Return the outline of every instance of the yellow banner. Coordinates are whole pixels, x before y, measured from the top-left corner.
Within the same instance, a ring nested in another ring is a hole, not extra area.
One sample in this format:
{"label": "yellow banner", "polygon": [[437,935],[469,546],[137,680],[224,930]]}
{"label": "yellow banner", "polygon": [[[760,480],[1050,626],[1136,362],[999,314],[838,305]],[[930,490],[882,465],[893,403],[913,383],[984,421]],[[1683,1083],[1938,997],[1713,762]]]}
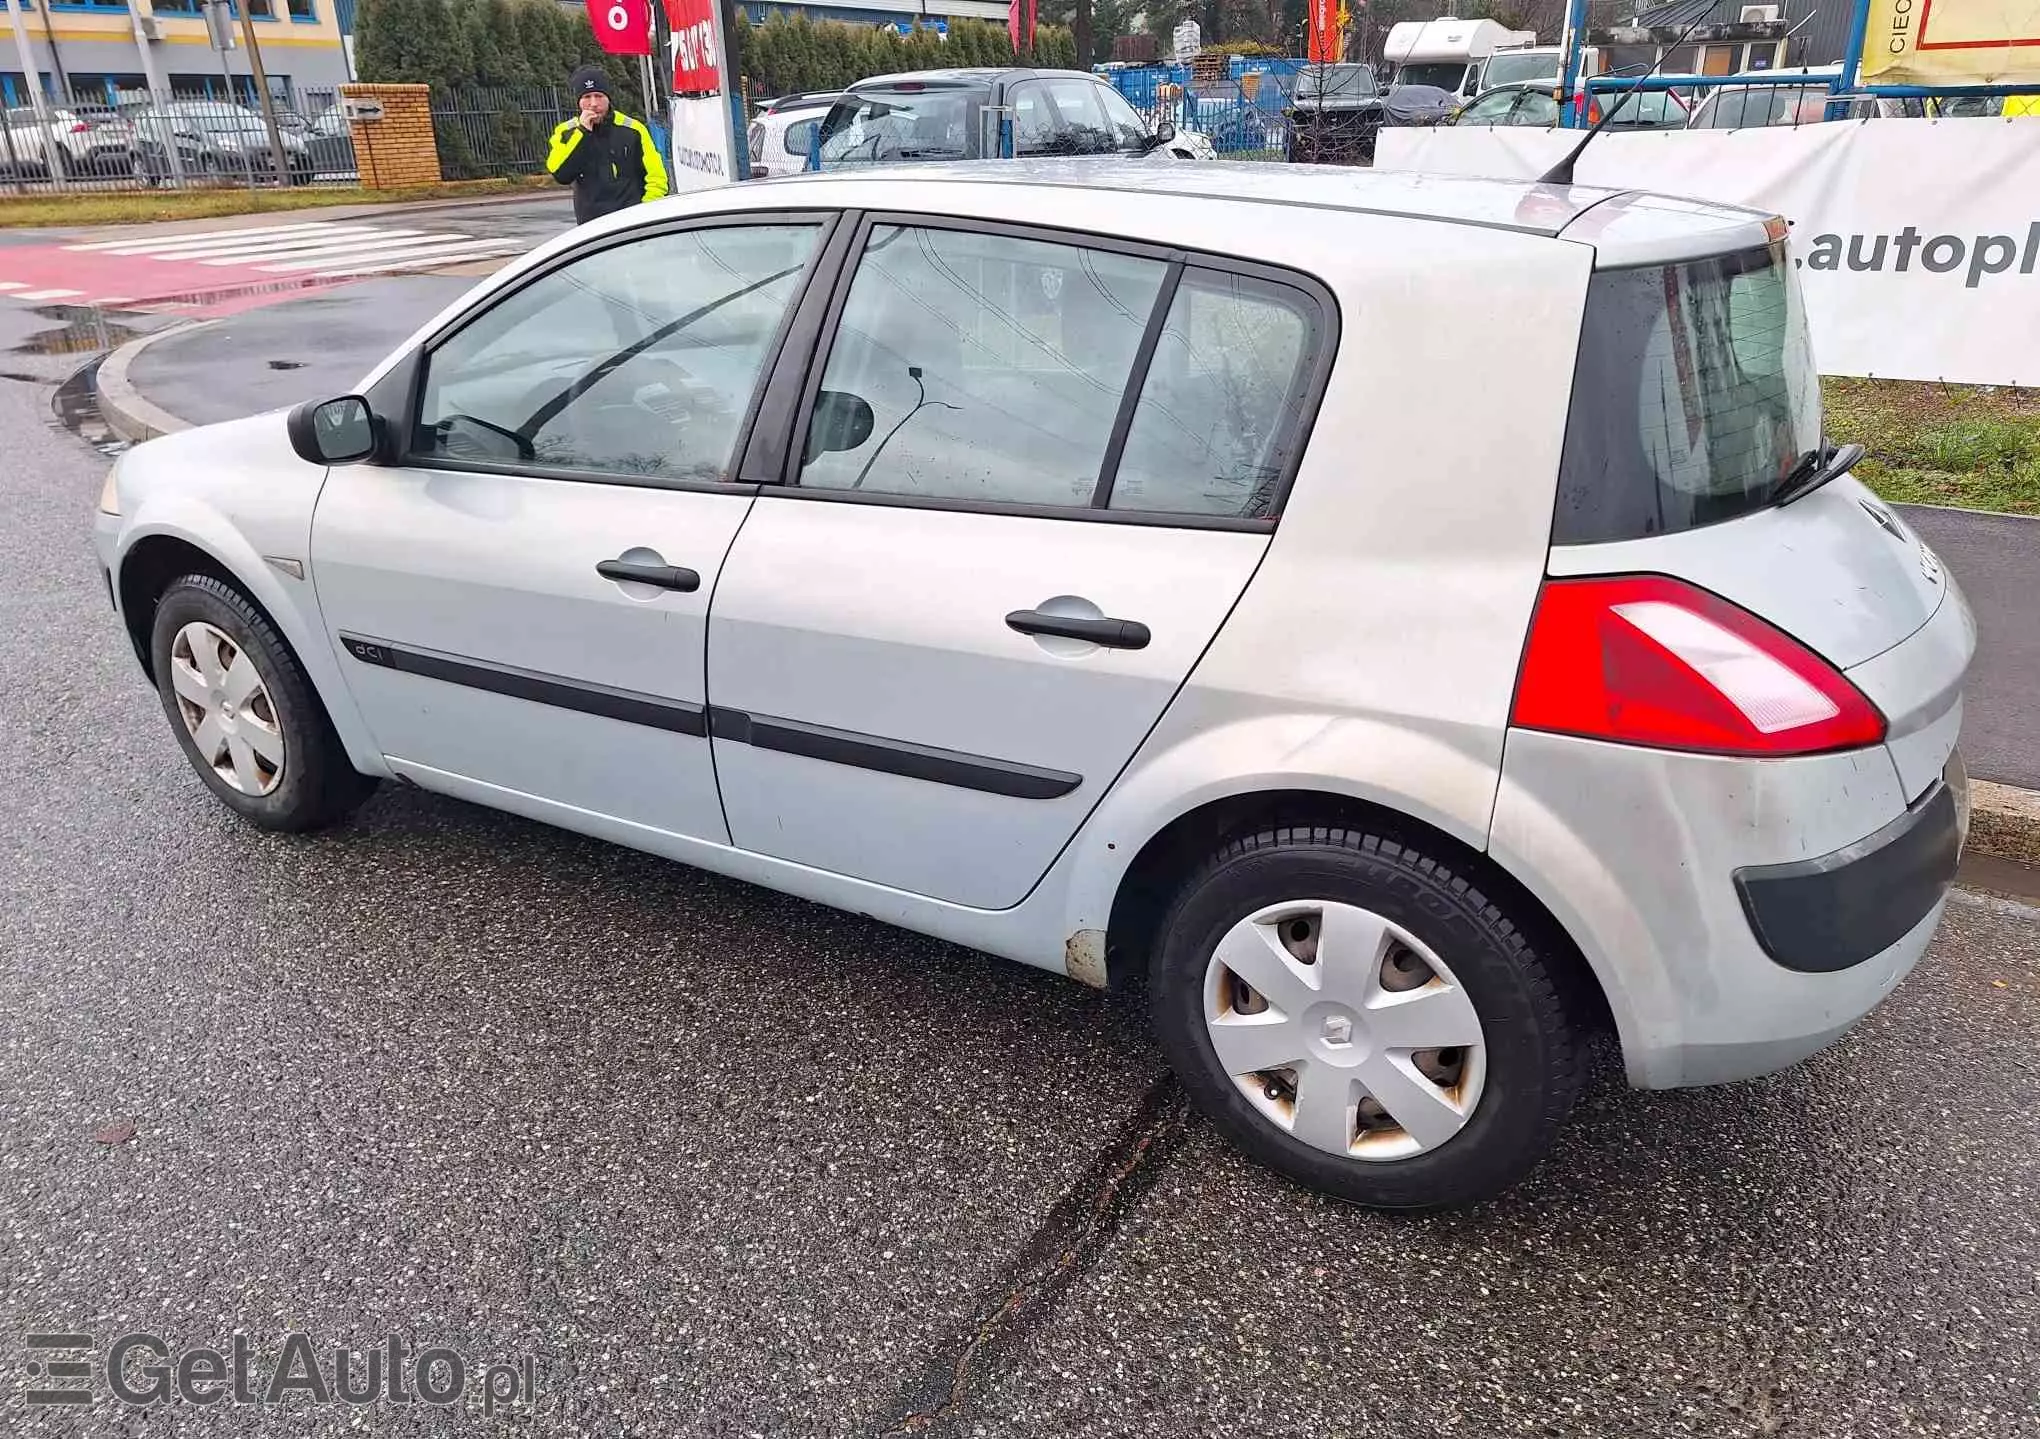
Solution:
{"label": "yellow banner", "polygon": [[1860,70],[1862,80],[1888,84],[1971,84],[2040,82],[2040,0],[1871,0]]}

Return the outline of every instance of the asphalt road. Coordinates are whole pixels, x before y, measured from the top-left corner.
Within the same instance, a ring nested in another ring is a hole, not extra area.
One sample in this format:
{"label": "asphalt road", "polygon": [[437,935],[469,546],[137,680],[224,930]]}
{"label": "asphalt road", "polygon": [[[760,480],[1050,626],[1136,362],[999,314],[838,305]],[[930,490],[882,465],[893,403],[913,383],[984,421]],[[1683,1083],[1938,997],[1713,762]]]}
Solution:
{"label": "asphalt road", "polygon": [[217,1408],[139,1415],[104,1397],[86,1413],[26,1408],[26,1332],[156,1333],[178,1350],[247,1336],[271,1357],[292,1329],[324,1346],[445,1345],[478,1364],[532,1357],[536,1435],[1230,1435],[2013,1436],[2040,1425],[2040,912],[1962,893],[1924,966],[1854,1035],[1793,1073],[1716,1092],[1633,1094],[1602,1075],[1549,1162],[1505,1200],[1453,1218],[1390,1219],[1318,1199],[1237,1158],[1184,1110],[1132,1003],[670,864],[416,792],[385,791],[341,831],[293,841],[242,827],[188,774],[115,626],[84,537],[105,459],[45,420],[59,359],[10,354],[0,392],[0,846],[0,1344],[14,1347],[0,1431],[26,1435],[304,1435],[489,1433],[476,1409]]}

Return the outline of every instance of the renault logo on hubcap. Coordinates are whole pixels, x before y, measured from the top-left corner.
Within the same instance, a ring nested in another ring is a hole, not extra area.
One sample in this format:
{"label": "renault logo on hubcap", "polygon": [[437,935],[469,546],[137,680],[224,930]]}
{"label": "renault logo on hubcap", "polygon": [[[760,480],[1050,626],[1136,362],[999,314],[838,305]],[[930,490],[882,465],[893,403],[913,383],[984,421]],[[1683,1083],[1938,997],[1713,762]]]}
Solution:
{"label": "renault logo on hubcap", "polygon": [[1324,1042],[1329,1045],[1340,1046],[1350,1045],[1353,1039],[1354,1025],[1352,1017],[1344,1015],[1332,1015],[1325,1018],[1322,1025],[1321,1036]]}

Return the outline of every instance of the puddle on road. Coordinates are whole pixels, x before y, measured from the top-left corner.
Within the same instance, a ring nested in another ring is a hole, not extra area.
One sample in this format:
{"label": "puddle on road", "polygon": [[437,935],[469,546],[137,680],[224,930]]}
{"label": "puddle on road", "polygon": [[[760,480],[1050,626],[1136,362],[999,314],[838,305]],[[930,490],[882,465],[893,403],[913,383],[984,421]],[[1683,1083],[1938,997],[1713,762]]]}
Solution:
{"label": "puddle on road", "polygon": [[52,399],[53,425],[67,430],[109,457],[118,455],[130,447],[127,441],[115,433],[102,416],[98,405],[97,376],[103,357],[94,359],[59,385]]}
{"label": "puddle on road", "polygon": [[109,313],[99,307],[49,305],[37,307],[33,314],[59,322],[56,328],[40,331],[12,349],[16,353],[47,355],[91,354],[109,350],[138,337],[143,331],[107,317]]}

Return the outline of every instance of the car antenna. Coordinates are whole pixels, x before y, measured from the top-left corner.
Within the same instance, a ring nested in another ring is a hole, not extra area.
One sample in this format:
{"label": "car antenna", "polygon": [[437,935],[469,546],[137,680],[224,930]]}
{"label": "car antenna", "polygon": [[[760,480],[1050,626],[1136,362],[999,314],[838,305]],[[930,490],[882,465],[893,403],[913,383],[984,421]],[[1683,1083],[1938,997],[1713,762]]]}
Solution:
{"label": "car antenna", "polygon": [[[1708,4],[1687,26],[1671,46],[1660,50],[1657,58],[1633,86],[1626,90],[1592,127],[1575,147],[1547,171],[1538,177],[1537,183],[1568,185],[1574,184],[1574,165],[1579,156],[1602,130],[1612,121],[1623,105],[1633,95],[1639,93],[1641,84],[1655,75],[1668,56],[1680,49],[1712,12],[1719,0],[1709,0]],[[1567,103],[1567,97],[1561,97],[1561,104]]]}

